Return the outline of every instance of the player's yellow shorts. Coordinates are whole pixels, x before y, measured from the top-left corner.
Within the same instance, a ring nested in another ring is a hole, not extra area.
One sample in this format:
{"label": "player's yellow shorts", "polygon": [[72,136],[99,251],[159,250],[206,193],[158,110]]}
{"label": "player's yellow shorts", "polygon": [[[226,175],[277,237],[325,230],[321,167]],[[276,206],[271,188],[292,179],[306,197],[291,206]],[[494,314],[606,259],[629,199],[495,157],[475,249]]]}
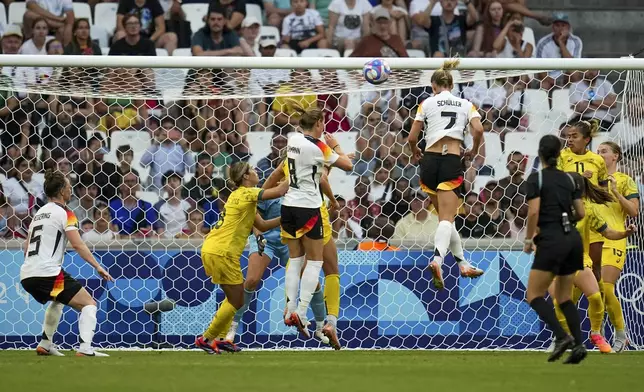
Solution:
{"label": "player's yellow shorts", "polygon": [[589,255],[590,254],[584,253],[583,258],[583,262],[584,268],[588,268],[592,269],[593,265],[593,262]]}
{"label": "player's yellow shorts", "polygon": [[332,229],[330,221],[330,216],[328,210],[328,209],[324,203],[320,209],[322,221],[323,229],[323,243],[326,245],[332,238]]}
{"label": "player's yellow shorts", "polygon": [[233,285],[242,284],[244,280],[239,259],[240,258],[234,259],[232,257],[202,252],[201,256],[203,265],[207,276],[211,277],[213,284],[220,284]]}
{"label": "player's yellow shorts", "polygon": [[602,266],[609,266],[617,268],[621,271],[624,267],[626,256],[626,249],[607,248],[603,248],[602,257]]}

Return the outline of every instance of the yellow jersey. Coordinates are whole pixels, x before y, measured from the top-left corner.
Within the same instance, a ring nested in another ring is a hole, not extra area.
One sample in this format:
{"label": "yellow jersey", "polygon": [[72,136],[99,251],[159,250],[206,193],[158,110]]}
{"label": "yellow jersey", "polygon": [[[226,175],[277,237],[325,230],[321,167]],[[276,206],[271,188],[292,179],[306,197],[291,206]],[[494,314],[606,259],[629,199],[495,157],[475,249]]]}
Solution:
{"label": "yellow jersey", "polygon": [[[627,214],[617,200],[616,200],[607,204],[606,208],[602,211],[609,226],[614,229],[620,231],[625,231],[626,229],[625,222],[627,218]],[[636,198],[639,198],[638,188],[632,177],[620,172],[616,172],[612,175],[615,180],[616,186],[618,193],[628,200]],[[627,238],[620,240],[604,240],[604,247],[617,249],[625,251],[627,244]]]}
{"label": "yellow jersey", "polygon": [[597,205],[585,199],[583,200],[585,213],[584,218],[576,223],[576,228],[580,234],[582,239],[584,254],[589,255],[591,231],[594,231],[600,233],[608,227],[607,223],[603,220],[597,209]]}
{"label": "yellow jersey", "polygon": [[588,150],[582,155],[575,154],[570,148],[564,148],[561,152],[560,156],[558,160],[557,168],[562,171],[567,172],[575,172],[583,175],[586,170],[592,171],[593,174],[589,181],[595,185],[605,184],[608,177],[606,165],[604,160],[600,155]]}
{"label": "yellow jersey", "polygon": [[255,220],[257,203],[261,196],[263,189],[257,188],[239,187],[230,194],[221,214],[219,220],[215,225],[206,238],[202,247],[202,253],[209,253],[229,257],[235,259],[240,258],[246,245],[247,238],[251,232]]}

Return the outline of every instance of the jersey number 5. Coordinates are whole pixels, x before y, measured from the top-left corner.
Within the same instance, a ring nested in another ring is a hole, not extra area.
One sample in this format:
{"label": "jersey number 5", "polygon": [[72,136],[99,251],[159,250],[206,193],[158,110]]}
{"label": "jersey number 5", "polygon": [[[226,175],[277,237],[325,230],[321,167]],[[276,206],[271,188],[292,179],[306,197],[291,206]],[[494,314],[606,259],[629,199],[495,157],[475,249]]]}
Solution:
{"label": "jersey number 5", "polygon": [[455,125],[457,117],[457,113],[456,112],[452,112],[444,111],[445,112],[441,112],[441,117],[447,117],[449,118],[449,122],[445,128],[443,129],[450,129]]}
{"label": "jersey number 5", "polygon": [[299,188],[297,182],[296,170],[295,165],[295,160],[289,157],[288,161],[289,181],[291,187],[295,188]]}
{"label": "jersey number 5", "polygon": [[42,229],[44,225],[38,225],[33,227],[30,237],[29,244],[29,248],[33,244],[35,244],[35,248],[27,253],[28,258],[29,257],[33,256],[38,255],[41,241],[41,237],[39,233]]}

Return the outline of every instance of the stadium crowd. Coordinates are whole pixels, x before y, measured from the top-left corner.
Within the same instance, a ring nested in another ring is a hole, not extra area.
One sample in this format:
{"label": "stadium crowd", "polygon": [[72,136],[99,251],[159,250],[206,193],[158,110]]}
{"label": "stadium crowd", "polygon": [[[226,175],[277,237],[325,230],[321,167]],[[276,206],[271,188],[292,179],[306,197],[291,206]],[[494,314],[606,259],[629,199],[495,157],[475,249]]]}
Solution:
{"label": "stadium crowd", "polygon": [[[72,83],[65,91],[109,89],[97,81],[96,70],[67,70],[47,68],[2,67],[0,117],[1,167],[0,228],[5,238],[24,237],[31,213],[43,202],[43,171],[55,167],[74,179],[74,199],[71,204],[87,240],[106,241],[121,237],[158,235],[167,238],[202,238],[214,224],[230,191],[226,186],[227,168],[232,162],[251,159],[264,180],[278,165],[289,134],[297,129],[298,117],[283,96],[299,86],[315,86],[316,77],[335,85],[343,83],[335,72],[323,71],[317,77],[307,70],[255,70],[230,73],[190,70],[184,92],[218,92],[246,84],[255,94],[276,96],[260,99],[146,100],[24,94],[24,87],[49,83]],[[442,57],[565,58],[582,57],[582,38],[575,35],[566,13],[547,15],[534,12],[521,0],[311,0],[213,0],[207,7],[203,27],[193,32],[186,9],[194,0],[119,0],[109,49],[92,40],[90,19],[75,16],[72,0],[28,0],[21,24],[2,25],[2,54],[85,55],[175,55],[188,48],[192,56],[290,56],[317,49],[322,57],[337,49],[338,55],[360,57]],[[463,237],[523,238],[527,211],[524,180],[540,163],[506,141],[508,133],[544,131],[534,116],[528,115],[528,94],[539,90],[548,110],[565,112],[558,130],[563,138],[568,124],[581,119],[599,121],[603,132],[620,139],[632,159],[623,167],[642,184],[642,167],[635,164],[644,140],[642,97],[628,97],[629,118],[622,116],[621,101],[609,81],[593,69],[582,72],[552,71],[542,74],[463,82],[455,86],[455,93],[472,101],[482,113],[487,136],[500,143],[496,158],[503,163],[491,162],[492,147],[467,163],[462,210],[455,223]],[[325,111],[326,132],[354,134],[356,161],[350,189],[337,190],[341,209],[332,213],[334,236],[386,242],[396,238],[427,245],[439,222],[428,197],[419,190],[417,163],[405,143],[418,104],[431,94],[431,87],[363,93],[355,113],[349,113],[349,94],[316,94],[312,87],[307,94],[295,97],[305,107],[317,106]],[[148,70],[113,70],[109,76],[112,86],[155,93],[155,75]],[[271,151],[265,156],[257,156],[248,133],[269,132]],[[552,32],[536,40],[534,32],[523,23],[526,17],[551,26]],[[115,143],[117,133],[134,131],[141,135],[130,143]],[[560,107],[553,91],[565,91],[568,97]],[[248,12],[250,5],[263,9],[260,17]],[[277,27],[278,35],[265,34],[267,26]],[[619,121],[630,124],[613,129]],[[91,8],[101,3],[89,0]]]}

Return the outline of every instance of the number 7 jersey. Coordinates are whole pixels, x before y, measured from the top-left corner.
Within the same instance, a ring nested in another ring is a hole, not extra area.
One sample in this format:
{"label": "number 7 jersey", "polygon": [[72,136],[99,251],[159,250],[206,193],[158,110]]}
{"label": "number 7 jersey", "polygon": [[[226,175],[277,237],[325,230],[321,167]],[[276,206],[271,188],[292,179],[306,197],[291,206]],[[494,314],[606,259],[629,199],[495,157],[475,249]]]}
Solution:
{"label": "number 7 jersey", "polygon": [[464,140],[464,135],[467,127],[472,119],[481,117],[476,107],[468,100],[454,96],[449,91],[444,91],[430,98],[428,98],[422,102],[418,109],[415,119],[424,123],[424,134],[427,148],[432,146],[444,137],[448,137],[459,140]]}
{"label": "number 7 jersey", "polygon": [[33,218],[29,227],[28,244],[24,262],[21,268],[20,275],[21,280],[32,277],[46,277],[55,276],[60,273],[67,243],[66,231],[78,230],[78,220],[72,211],[65,206],[57,203],[50,202],[39,209]]}

